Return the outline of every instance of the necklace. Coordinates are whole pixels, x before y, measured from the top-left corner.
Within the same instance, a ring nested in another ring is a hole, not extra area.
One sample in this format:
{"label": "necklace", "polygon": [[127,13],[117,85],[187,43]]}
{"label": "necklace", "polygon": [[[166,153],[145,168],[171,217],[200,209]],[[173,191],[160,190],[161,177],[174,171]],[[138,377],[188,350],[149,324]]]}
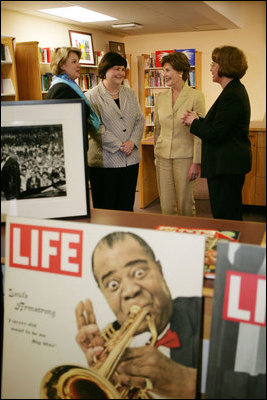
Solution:
{"label": "necklace", "polygon": [[115,91],[117,92],[112,92],[107,89],[109,93],[113,96],[115,96],[119,94],[119,90]]}
{"label": "necklace", "polygon": [[113,96],[115,96],[119,94],[119,89],[115,92],[110,91],[105,85],[104,86],[109,93]]}

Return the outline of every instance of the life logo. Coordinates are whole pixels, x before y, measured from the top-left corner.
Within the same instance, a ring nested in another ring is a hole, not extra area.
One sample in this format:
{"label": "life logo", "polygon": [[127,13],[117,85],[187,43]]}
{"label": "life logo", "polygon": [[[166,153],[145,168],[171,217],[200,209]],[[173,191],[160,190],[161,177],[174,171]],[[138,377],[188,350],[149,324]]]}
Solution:
{"label": "life logo", "polygon": [[266,326],[266,277],[261,275],[240,272],[229,270],[226,273],[225,289],[223,309],[223,319],[239,322],[243,322],[256,325]]}
{"label": "life logo", "polygon": [[20,268],[35,271],[39,271],[67,275],[81,277],[82,271],[82,255],[83,231],[80,230],[29,225],[10,223],[10,244],[9,263],[10,267]]}

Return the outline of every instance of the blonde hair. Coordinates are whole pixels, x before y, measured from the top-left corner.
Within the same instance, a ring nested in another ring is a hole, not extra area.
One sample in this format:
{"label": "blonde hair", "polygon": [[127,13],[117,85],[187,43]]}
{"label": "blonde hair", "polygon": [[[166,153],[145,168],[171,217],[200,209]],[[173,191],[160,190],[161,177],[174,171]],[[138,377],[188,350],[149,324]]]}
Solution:
{"label": "blonde hair", "polygon": [[53,75],[58,75],[62,73],[61,67],[67,60],[71,52],[72,52],[76,53],[80,61],[81,55],[81,51],[79,48],[75,47],[58,47],[60,48],[55,48],[52,53],[50,65],[51,69]]}

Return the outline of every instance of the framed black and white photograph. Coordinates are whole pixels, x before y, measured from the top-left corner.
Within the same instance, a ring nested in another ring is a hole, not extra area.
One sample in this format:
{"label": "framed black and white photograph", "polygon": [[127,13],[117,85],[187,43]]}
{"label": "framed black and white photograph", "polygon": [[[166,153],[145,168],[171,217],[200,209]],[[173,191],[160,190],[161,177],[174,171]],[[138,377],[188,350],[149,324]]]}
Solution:
{"label": "framed black and white photograph", "polygon": [[70,42],[71,46],[74,47],[78,47],[81,51],[81,55],[80,64],[85,65],[95,65],[95,62],[93,46],[92,34],[88,33],[69,30]]}
{"label": "framed black and white photograph", "polygon": [[125,44],[123,43],[113,41],[109,41],[109,50],[113,52],[119,53],[122,57],[126,58],[125,48]]}
{"label": "framed black and white photograph", "polygon": [[79,216],[89,216],[89,199],[87,171],[87,142],[85,124],[84,105],[81,99],[73,100],[56,100],[13,102],[2,102],[1,111],[1,213],[7,215],[42,218],[59,218]]}

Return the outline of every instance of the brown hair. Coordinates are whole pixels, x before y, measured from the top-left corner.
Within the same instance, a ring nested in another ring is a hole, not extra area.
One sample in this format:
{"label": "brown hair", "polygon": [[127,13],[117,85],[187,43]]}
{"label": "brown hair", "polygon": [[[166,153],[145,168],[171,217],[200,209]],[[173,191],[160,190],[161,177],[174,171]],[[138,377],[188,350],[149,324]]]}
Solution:
{"label": "brown hair", "polygon": [[163,67],[165,63],[169,63],[176,71],[183,71],[182,78],[185,82],[189,77],[190,65],[188,58],[184,53],[180,52],[174,52],[162,57],[161,63],[162,67]]}
{"label": "brown hair", "polygon": [[213,50],[212,55],[212,60],[219,64],[218,74],[220,77],[223,76],[231,78],[235,78],[239,79],[244,76],[248,67],[246,57],[243,52],[239,49],[235,47],[231,46],[221,46],[223,47],[218,47]]}
{"label": "brown hair", "polygon": [[58,47],[60,48],[55,48],[52,53],[50,65],[51,69],[53,75],[58,75],[62,73],[61,67],[67,60],[71,52],[72,52],[76,53],[79,59],[81,58],[81,51],[79,48],[75,47]]}
{"label": "brown hair", "polygon": [[98,75],[99,75],[101,79],[105,79],[106,71],[111,68],[115,66],[122,66],[127,67],[127,60],[118,53],[114,52],[107,52],[102,58],[98,66]]}

